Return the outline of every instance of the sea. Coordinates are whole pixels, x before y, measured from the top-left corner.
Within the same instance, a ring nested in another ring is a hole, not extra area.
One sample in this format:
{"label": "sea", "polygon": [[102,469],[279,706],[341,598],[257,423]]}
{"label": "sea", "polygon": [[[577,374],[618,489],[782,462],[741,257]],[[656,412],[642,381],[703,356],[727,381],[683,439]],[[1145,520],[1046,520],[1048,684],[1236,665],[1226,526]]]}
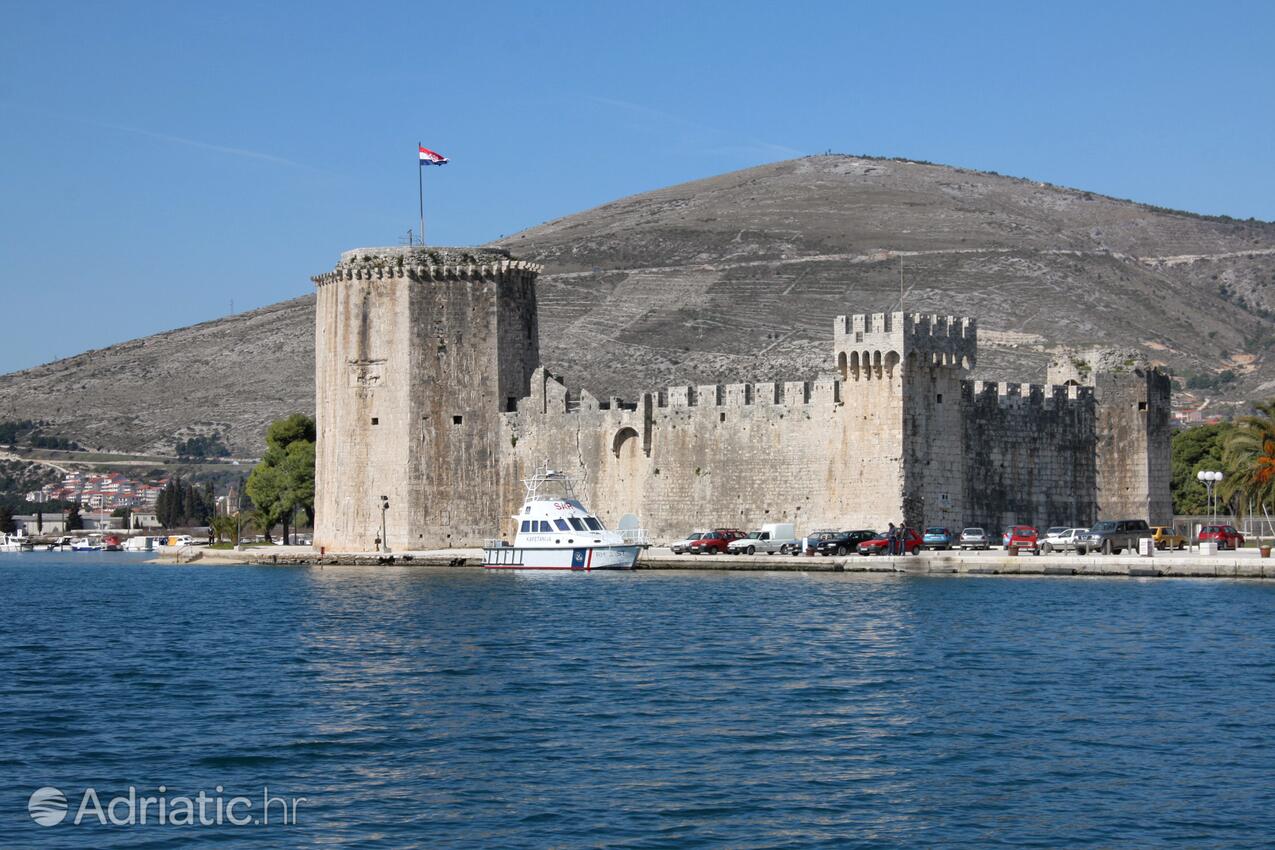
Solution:
{"label": "sea", "polygon": [[1275,844],[1275,583],[1222,580],[641,571],[630,573],[488,574],[476,569],[158,565],[127,553],[0,553],[0,847],[191,848],[889,848],[1258,848]]}

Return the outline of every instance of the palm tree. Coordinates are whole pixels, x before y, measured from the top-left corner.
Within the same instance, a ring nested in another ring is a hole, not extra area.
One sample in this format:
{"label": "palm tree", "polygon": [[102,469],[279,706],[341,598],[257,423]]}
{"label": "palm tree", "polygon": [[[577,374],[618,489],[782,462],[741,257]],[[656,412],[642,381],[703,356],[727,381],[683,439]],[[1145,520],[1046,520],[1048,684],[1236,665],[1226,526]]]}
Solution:
{"label": "palm tree", "polygon": [[1219,496],[1228,501],[1237,495],[1244,497],[1239,500],[1241,511],[1247,502],[1257,506],[1269,517],[1268,506],[1275,506],[1275,398],[1254,405],[1255,414],[1242,416],[1224,442],[1223,464],[1228,474],[1218,486]]}

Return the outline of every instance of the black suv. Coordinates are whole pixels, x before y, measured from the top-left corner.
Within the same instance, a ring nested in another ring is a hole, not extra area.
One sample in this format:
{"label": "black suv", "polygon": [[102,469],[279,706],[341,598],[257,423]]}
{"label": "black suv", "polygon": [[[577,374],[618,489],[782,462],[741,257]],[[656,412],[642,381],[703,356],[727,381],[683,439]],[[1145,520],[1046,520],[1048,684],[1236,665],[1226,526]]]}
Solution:
{"label": "black suv", "polygon": [[836,531],[823,536],[815,550],[820,554],[825,556],[832,555],[843,556],[857,551],[858,543],[874,538],[877,532],[869,530]]}

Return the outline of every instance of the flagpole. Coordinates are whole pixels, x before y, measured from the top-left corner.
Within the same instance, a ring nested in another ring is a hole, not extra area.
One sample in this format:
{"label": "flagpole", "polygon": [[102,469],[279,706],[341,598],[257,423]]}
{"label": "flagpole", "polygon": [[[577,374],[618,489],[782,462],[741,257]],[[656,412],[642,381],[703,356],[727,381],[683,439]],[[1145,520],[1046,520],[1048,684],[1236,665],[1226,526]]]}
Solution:
{"label": "flagpole", "polygon": [[423,167],[420,160],[419,148],[422,146],[418,141],[418,159],[417,163],[418,171],[418,195],[420,219],[420,243],[422,247],[425,245],[425,237],[423,207]]}

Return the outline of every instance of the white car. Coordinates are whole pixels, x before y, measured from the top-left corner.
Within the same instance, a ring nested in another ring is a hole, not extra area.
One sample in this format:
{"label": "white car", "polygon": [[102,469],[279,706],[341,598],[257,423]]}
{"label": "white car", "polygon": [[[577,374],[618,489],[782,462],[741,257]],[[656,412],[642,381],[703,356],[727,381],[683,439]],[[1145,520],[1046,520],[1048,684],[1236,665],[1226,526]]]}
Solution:
{"label": "white car", "polygon": [[691,552],[690,547],[692,543],[698,541],[705,534],[709,532],[706,530],[697,530],[689,534],[687,538],[671,543],[669,547],[674,554],[687,554]]}
{"label": "white car", "polygon": [[1087,533],[1088,529],[1080,528],[1055,527],[1049,529],[1040,546],[1041,553],[1046,554],[1055,551],[1065,552],[1077,550],[1077,536]]}

